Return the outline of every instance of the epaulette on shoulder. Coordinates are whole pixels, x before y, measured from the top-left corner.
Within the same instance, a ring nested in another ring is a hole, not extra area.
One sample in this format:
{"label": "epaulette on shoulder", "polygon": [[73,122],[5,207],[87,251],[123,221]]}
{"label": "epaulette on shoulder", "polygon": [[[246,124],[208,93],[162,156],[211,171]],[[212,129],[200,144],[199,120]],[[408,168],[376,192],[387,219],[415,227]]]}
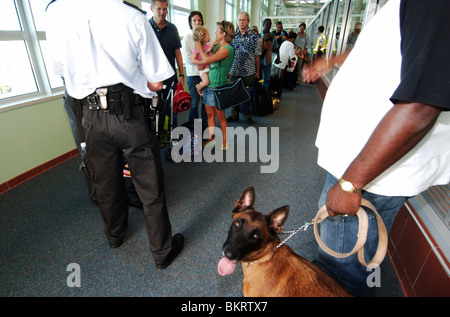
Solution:
{"label": "epaulette on shoulder", "polygon": [[145,15],[147,14],[147,12],[142,10],[138,7],[137,6],[126,1],[123,1],[124,4],[133,8],[139,11]]}

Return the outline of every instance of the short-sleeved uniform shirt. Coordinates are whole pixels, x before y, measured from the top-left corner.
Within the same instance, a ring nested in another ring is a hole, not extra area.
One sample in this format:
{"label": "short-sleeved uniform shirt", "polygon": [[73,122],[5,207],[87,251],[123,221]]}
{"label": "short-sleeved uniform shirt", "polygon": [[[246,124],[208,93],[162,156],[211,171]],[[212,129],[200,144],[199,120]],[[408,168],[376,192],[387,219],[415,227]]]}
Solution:
{"label": "short-sleeved uniform shirt", "polygon": [[94,92],[97,88],[122,83],[134,89],[138,93],[145,97],[155,95],[147,88],[147,82],[161,82],[175,74],[161,48],[161,47],[144,14],[118,0],[110,0],[106,6],[104,0],[93,0],[80,2],[69,0],[59,0],[49,5],[46,14],[47,27],[46,32],[52,58],[51,63],[56,74],[64,78],[67,90],[70,96],[77,99],[81,99]]}
{"label": "short-sleeved uniform shirt", "polygon": [[[448,27],[447,19],[450,14],[450,2],[446,0],[438,0],[431,3],[420,0],[390,0],[371,20],[362,31],[356,44],[330,85],[323,105],[321,119],[316,144],[319,149],[318,164],[337,178],[341,177],[345,171],[364,146],[378,124],[384,116],[398,101],[415,102],[434,106],[449,110],[450,76],[449,50],[450,33],[445,31]],[[367,185],[364,189],[375,194],[390,196],[413,196],[434,185],[448,184],[450,180],[450,111],[443,111],[429,133],[408,153],[392,166]],[[389,49],[389,57],[381,61],[379,57],[379,42]]]}

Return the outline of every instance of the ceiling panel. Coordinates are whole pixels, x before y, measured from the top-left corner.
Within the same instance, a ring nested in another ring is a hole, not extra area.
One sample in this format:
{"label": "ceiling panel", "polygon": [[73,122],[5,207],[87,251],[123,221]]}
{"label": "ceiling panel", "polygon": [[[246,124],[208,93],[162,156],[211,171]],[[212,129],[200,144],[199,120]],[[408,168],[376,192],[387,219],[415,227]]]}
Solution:
{"label": "ceiling panel", "polygon": [[313,17],[315,17],[322,7],[328,0],[276,0],[275,5],[279,10],[276,12],[282,12],[278,15],[281,17],[292,17],[288,19],[279,19],[283,21],[283,26],[288,27],[297,27],[299,22],[305,22],[312,21]]}

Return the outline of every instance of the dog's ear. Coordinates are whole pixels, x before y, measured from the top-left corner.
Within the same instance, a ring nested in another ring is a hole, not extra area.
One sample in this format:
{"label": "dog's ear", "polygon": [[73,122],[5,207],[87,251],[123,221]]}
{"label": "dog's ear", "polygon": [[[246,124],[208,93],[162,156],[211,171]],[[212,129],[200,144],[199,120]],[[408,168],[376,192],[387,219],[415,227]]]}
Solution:
{"label": "dog's ear", "polygon": [[289,206],[286,205],[275,210],[266,216],[269,227],[271,229],[276,233],[280,233],[282,229],[284,224],[287,219],[289,212]]}
{"label": "dog's ear", "polygon": [[233,211],[232,210],[232,214],[240,212],[248,208],[253,208],[254,204],[255,198],[254,188],[250,185],[243,193],[239,199],[235,203],[235,207]]}

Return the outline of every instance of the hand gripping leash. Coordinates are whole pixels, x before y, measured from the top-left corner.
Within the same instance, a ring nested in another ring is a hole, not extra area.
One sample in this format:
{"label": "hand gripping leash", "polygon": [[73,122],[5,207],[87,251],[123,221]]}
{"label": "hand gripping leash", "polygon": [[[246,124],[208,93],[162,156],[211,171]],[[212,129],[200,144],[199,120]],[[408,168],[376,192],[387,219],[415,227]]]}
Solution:
{"label": "hand gripping leash", "polygon": [[[354,253],[358,252],[358,259],[362,265],[367,266],[373,264],[380,265],[386,254],[388,241],[386,228],[380,216],[373,205],[365,199],[362,199],[361,206],[356,215],[358,216],[359,220],[358,239],[353,249],[348,253],[339,253],[331,249],[322,241],[318,232],[317,224],[318,224],[328,216],[327,208],[324,206],[319,210],[314,221],[314,233],[316,240],[321,248],[326,252],[331,255],[338,258],[344,258],[354,254]],[[378,248],[372,260],[367,264],[364,258],[364,245],[367,239],[368,223],[368,217],[366,211],[361,207],[363,206],[370,208],[374,213],[376,217],[379,234],[378,244]]]}
{"label": "hand gripping leash", "polygon": [[[374,264],[376,265],[380,265],[386,254],[388,241],[386,228],[380,216],[373,205],[368,201],[362,198],[361,206],[356,215],[359,220],[359,225],[357,237],[357,241],[352,251],[345,253],[339,253],[329,248],[321,239],[318,230],[318,224],[329,216],[325,205],[318,212],[315,218],[310,222],[308,222],[299,228],[293,231],[284,231],[279,234],[290,234],[287,238],[277,245],[277,249],[287,242],[292,236],[301,231],[306,231],[309,226],[313,224],[315,238],[320,247],[327,253],[338,258],[345,258],[358,252],[358,259],[362,265],[367,266]],[[379,236],[378,243],[378,248],[372,260],[367,264],[364,257],[364,246],[366,242],[368,229],[368,217],[366,211],[362,208],[363,206],[371,209],[374,213],[377,219],[378,235]]]}

